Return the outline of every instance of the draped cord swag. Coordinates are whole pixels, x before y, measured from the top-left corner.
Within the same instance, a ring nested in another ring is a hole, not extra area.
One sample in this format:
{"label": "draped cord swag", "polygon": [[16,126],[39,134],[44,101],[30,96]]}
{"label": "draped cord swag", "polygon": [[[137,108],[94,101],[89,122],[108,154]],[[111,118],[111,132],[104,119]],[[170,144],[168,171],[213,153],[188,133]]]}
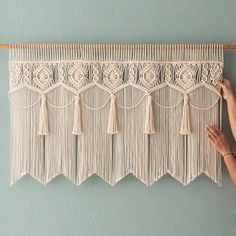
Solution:
{"label": "draped cord swag", "polygon": [[213,123],[221,128],[222,98],[215,83],[223,77],[223,46],[216,44],[188,45],[33,45],[12,45],[9,51],[9,77],[10,84],[9,97],[11,104],[11,171],[10,184],[13,184],[25,174],[29,174],[40,182],[45,184],[61,173],[75,184],[80,184],[94,173],[110,184],[113,185],[130,173],[147,185],[151,185],[165,174],[169,174],[184,185],[188,184],[202,173],[206,175],[220,186],[222,182],[221,171],[221,160],[219,154],[214,150],[205,136],[204,126],[209,123]]}

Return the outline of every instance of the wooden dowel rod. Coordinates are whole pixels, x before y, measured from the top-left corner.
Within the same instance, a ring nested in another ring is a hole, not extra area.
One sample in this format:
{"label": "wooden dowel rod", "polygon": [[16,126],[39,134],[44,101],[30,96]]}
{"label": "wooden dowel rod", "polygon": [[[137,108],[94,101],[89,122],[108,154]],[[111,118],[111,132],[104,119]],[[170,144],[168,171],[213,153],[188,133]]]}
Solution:
{"label": "wooden dowel rod", "polygon": [[0,44],[0,48],[10,48],[10,45],[8,44]]}
{"label": "wooden dowel rod", "polygon": [[[28,47],[29,45],[35,47],[49,47],[55,45],[53,46],[62,47],[69,47],[73,45],[74,48],[76,46],[81,47],[90,45],[91,49],[93,47],[99,47],[99,44],[26,44],[22,44],[20,45],[24,47]],[[145,47],[148,45],[156,45],[154,44],[100,44],[101,45],[107,45],[115,47],[123,46],[126,47],[132,46],[133,47],[137,46],[141,47]],[[21,44],[1,44],[0,44],[0,49],[6,49],[16,46]],[[224,44],[223,47],[223,49],[236,49],[236,44]],[[196,44],[192,44],[193,45],[198,45]],[[185,45],[187,44],[183,44],[183,46]],[[190,48],[191,46],[191,44],[190,43]],[[173,44],[168,44],[171,45]],[[182,44],[177,44],[180,45]],[[168,45],[167,43],[166,45]]]}

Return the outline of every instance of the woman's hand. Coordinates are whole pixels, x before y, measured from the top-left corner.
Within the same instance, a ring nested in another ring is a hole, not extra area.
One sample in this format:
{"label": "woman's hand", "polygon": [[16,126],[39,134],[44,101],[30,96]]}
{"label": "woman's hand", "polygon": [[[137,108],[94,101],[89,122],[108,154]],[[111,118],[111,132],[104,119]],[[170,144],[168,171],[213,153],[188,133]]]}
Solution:
{"label": "woman's hand", "polygon": [[222,156],[226,154],[227,153],[231,153],[232,151],[230,143],[229,143],[227,138],[225,134],[218,129],[215,125],[208,125],[207,127],[206,125],[206,130],[208,137],[210,140],[210,141],[215,148]]}
{"label": "woman's hand", "polygon": [[233,89],[229,80],[223,79],[225,80],[219,81],[217,83],[218,87],[222,90],[221,91],[223,98],[227,101],[232,100],[230,99],[235,99],[233,91]]}

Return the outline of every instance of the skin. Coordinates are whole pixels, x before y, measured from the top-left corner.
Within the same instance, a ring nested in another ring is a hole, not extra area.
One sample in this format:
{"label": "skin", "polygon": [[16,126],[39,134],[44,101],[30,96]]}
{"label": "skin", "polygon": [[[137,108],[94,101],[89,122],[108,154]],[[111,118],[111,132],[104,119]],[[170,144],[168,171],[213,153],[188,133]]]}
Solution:
{"label": "skin", "polygon": [[[214,125],[212,124],[211,124],[206,126],[206,133],[211,143],[218,152],[222,155],[230,176],[234,185],[236,186],[236,159],[234,155],[235,154],[229,154],[227,153],[232,153],[232,148],[225,134]],[[229,80],[223,80],[217,84],[219,87],[221,91],[223,97],[226,101],[227,103],[227,107],[229,118],[229,120],[233,136],[235,141],[236,141],[236,98],[233,91],[231,84]]]}

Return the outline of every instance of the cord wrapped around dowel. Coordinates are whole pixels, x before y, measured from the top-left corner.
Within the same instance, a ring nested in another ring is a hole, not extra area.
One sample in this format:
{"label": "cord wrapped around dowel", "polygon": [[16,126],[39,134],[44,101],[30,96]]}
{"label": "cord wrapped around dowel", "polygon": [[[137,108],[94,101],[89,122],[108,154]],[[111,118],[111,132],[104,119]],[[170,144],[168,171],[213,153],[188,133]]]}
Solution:
{"label": "cord wrapped around dowel", "polygon": [[183,111],[182,119],[181,123],[180,134],[184,135],[188,135],[191,134],[191,128],[190,115],[189,98],[187,94],[184,94]]}
{"label": "cord wrapped around dowel", "polygon": [[110,108],[108,121],[107,132],[109,134],[113,134],[118,133],[117,117],[116,112],[116,96],[113,94],[111,94],[110,97]]}
{"label": "cord wrapped around dowel", "polygon": [[74,120],[72,133],[75,135],[78,135],[82,133],[82,121],[81,104],[80,95],[78,95],[80,94],[76,95],[74,103]]}
{"label": "cord wrapped around dowel", "polygon": [[39,127],[38,134],[41,135],[47,135],[49,134],[49,130],[48,117],[47,104],[46,104],[47,102],[45,94],[42,94],[41,101],[41,103],[39,115]]}
{"label": "cord wrapped around dowel", "polygon": [[146,107],[145,124],[144,133],[149,134],[154,134],[155,132],[154,121],[154,117],[152,103],[152,96],[149,94],[148,93]]}

